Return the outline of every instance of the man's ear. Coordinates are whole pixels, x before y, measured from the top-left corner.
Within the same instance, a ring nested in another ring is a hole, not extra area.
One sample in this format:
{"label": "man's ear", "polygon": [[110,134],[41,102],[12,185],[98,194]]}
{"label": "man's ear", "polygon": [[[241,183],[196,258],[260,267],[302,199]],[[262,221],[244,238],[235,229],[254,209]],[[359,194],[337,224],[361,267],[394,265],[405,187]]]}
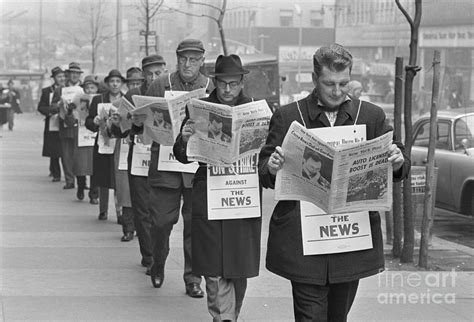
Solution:
{"label": "man's ear", "polygon": [[318,75],[314,70],[312,73],[312,77],[313,85],[316,87],[319,76]]}

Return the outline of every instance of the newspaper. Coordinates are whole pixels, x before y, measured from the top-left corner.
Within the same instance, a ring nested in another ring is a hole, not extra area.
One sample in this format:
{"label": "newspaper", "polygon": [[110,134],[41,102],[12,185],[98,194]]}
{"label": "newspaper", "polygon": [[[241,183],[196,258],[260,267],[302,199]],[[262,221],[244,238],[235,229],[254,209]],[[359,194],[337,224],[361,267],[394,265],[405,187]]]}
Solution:
{"label": "newspaper", "polygon": [[131,129],[132,127],[132,112],[135,108],[135,106],[128,101],[125,97],[123,97],[119,100],[118,107],[118,112],[120,116],[120,128],[122,132],[124,132]]}
{"label": "newspaper", "polygon": [[107,121],[117,109],[110,103],[98,103],[98,115],[100,118],[99,131],[97,139],[98,147],[98,154],[113,154],[115,149],[116,139],[110,138],[107,132],[107,124],[106,126]]}
{"label": "newspaper", "polygon": [[187,152],[188,160],[202,162],[214,165],[228,165],[235,162],[241,157],[258,152],[261,147],[265,142],[268,132],[269,123],[272,113],[265,100],[256,101],[232,107],[227,105],[212,103],[193,99],[188,106],[190,117],[195,123],[195,132],[190,138],[187,145]]}
{"label": "newspaper", "polygon": [[94,146],[95,140],[97,133],[89,130],[85,126],[85,121],[89,113],[89,109],[90,103],[93,97],[98,94],[87,94],[79,93],[74,96],[73,101],[72,101],[76,107],[73,111],[73,114],[76,120],[77,118],[78,132],[78,147]]}
{"label": "newspaper", "polygon": [[119,159],[118,170],[128,170],[128,159],[129,149],[130,139],[127,137],[123,138],[121,138],[119,143],[120,144],[116,147],[119,148]]}
{"label": "newspaper", "polygon": [[179,133],[182,122],[185,116],[185,111],[186,105],[192,98],[200,98],[205,96],[205,88],[201,88],[178,96],[174,96],[170,98],[143,96],[134,95],[132,98],[136,107],[137,108],[130,113],[144,120],[144,136],[149,139],[153,140],[161,145],[172,146]]}
{"label": "newspaper", "polygon": [[132,156],[131,167],[131,174],[138,176],[148,176],[149,167],[151,155],[151,144],[144,144],[143,139],[143,135],[134,135],[134,144]]}
{"label": "newspaper", "polygon": [[277,172],[275,187],[275,200],[301,200],[313,203],[326,212],[331,214],[354,211],[374,210],[385,211],[390,210],[392,202],[392,166],[388,159],[388,151],[391,145],[393,133],[389,132],[370,141],[356,142],[333,146],[295,121],[291,125],[281,147],[285,153],[285,162],[283,168]]}
{"label": "newspaper", "polygon": [[[63,87],[61,90],[61,97],[63,104],[59,105],[61,106],[59,113],[60,119],[64,119],[66,114],[68,113],[68,107],[74,100],[77,95],[84,94],[83,88],[80,86],[72,86],[68,87]],[[66,123],[64,126],[67,127]]]}

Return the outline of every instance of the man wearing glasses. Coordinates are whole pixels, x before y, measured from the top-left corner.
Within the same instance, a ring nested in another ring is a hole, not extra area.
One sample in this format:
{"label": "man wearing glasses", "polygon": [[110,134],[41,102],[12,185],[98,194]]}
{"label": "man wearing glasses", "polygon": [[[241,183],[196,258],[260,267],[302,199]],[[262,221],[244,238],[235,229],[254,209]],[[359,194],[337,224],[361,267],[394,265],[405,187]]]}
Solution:
{"label": "man wearing glasses", "polygon": [[[201,276],[192,275],[191,236],[191,195],[193,174],[187,173],[158,170],[158,160],[161,146],[154,141],[151,148],[151,159],[148,180],[150,186],[149,211],[152,222],[151,238],[153,247],[153,263],[151,271],[151,280],[154,287],[158,288],[162,286],[164,279],[164,270],[166,259],[169,253],[169,237],[174,224],[178,222],[182,196],[183,202],[181,211],[184,222],[183,240],[184,256],[184,278],[186,294],[191,297],[201,298],[205,295],[200,286]],[[190,91],[201,88],[207,88],[212,84],[207,77],[200,73],[200,69],[204,62],[204,55],[205,51],[201,41],[192,39],[186,39],[179,44],[176,51],[177,59],[177,71],[169,74],[160,75],[151,85],[146,93],[147,96],[170,97],[181,91]]]}

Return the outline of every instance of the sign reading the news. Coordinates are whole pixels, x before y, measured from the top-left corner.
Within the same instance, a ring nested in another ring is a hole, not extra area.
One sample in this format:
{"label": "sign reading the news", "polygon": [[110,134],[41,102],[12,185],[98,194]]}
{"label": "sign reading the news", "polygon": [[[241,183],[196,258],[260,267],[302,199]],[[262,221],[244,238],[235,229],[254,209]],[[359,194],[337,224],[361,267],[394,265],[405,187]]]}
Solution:
{"label": "sign reading the news", "polygon": [[131,169],[131,174],[138,176],[148,176],[148,173],[151,155],[151,144],[145,144],[143,140],[143,135],[135,135],[134,140],[134,144],[132,156]]}
{"label": "sign reading the news", "polygon": [[240,159],[228,167],[214,166],[208,166],[207,173],[208,220],[240,219],[260,217],[261,213],[260,205],[259,182],[257,170],[258,154],[251,154]]}
{"label": "sign reading the news", "polygon": [[173,146],[167,146],[161,145],[159,150],[158,169],[160,171],[182,172],[194,174],[197,170],[200,165],[196,162],[185,164],[181,163],[177,161],[173,153]]}

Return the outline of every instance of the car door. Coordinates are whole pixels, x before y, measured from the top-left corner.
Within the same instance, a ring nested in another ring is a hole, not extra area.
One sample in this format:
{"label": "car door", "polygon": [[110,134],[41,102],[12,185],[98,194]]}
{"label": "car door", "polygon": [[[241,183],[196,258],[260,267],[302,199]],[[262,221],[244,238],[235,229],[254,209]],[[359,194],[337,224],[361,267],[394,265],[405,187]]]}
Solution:
{"label": "car door", "polygon": [[[450,160],[454,152],[452,151],[451,129],[451,125],[448,120],[438,119],[436,138],[435,165],[438,169],[438,173],[436,195],[436,206],[448,209],[455,209],[454,197],[451,185],[451,178],[452,170]],[[422,119],[415,127],[415,133],[411,157],[412,161],[412,165],[426,166],[427,162],[427,153],[428,151],[430,126],[429,119]]]}

